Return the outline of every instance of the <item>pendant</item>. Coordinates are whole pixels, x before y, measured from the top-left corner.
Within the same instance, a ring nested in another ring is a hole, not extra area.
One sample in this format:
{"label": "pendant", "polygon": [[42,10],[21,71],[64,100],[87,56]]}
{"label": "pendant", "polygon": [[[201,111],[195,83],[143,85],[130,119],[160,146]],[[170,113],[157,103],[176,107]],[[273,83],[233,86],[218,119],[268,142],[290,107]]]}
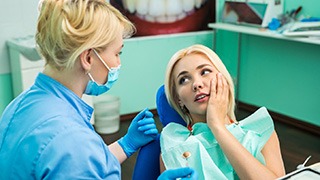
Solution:
{"label": "pendant", "polygon": [[188,167],[188,158],[191,157],[191,153],[188,151],[187,151],[183,153],[182,156],[186,161],[186,167]]}

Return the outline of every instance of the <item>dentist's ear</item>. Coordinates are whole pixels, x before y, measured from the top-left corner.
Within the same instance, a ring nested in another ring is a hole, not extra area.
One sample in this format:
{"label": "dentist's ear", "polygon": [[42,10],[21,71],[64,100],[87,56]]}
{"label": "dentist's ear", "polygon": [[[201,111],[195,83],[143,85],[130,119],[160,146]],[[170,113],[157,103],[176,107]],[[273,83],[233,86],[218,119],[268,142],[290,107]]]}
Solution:
{"label": "dentist's ear", "polygon": [[91,55],[92,49],[89,49],[84,51],[80,54],[79,59],[80,59],[80,63],[82,67],[85,71],[86,73],[90,71],[91,69],[92,64],[93,60],[93,59]]}

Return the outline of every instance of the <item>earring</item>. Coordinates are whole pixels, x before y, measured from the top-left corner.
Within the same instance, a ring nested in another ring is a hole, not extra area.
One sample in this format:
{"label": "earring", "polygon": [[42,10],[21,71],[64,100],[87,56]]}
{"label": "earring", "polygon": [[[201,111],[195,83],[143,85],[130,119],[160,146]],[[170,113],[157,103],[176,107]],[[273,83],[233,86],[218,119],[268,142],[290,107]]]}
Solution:
{"label": "earring", "polygon": [[183,113],[186,114],[189,112],[185,105],[180,101],[182,100],[179,100],[178,104],[179,102],[179,106]]}
{"label": "earring", "polygon": [[181,109],[184,114],[188,114],[189,111],[188,110],[185,105],[180,106]]}
{"label": "earring", "polygon": [[180,109],[183,110],[184,106],[183,104],[179,99],[179,103],[178,101]]}

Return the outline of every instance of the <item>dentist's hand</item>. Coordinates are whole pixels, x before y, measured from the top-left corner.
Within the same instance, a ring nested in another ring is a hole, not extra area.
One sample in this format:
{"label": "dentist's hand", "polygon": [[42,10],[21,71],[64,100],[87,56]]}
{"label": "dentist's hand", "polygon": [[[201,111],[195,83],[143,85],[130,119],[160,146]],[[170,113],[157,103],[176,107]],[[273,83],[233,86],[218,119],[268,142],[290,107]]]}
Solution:
{"label": "dentist's hand", "polygon": [[153,114],[146,108],[137,115],[132,121],[128,129],[127,134],[118,141],[119,144],[122,148],[127,156],[128,158],[142,146],[150,142],[156,138],[158,133],[153,117]]}
{"label": "dentist's hand", "polygon": [[181,178],[181,180],[196,180],[198,179],[198,175],[197,175],[196,171],[191,168],[187,167],[183,168],[181,168],[168,170],[164,171],[158,178],[158,180],[176,180],[177,178]]}

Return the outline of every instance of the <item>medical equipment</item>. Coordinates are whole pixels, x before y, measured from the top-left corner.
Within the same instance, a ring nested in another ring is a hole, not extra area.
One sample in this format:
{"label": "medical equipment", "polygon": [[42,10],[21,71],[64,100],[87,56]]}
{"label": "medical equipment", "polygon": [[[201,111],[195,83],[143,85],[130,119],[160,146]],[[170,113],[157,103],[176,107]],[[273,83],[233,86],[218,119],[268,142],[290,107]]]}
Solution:
{"label": "medical equipment", "polygon": [[306,164],[311,157],[312,156],[308,156],[308,157],[304,162],[304,163],[298,165],[297,168],[298,169],[304,168]]}
{"label": "medical equipment", "polygon": [[267,27],[272,18],[277,18],[278,15],[282,14],[283,10],[283,2],[280,0],[242,0],[238,1],[232,0],[226,0],[223,9],[221,17],[221,21],[226,23],[230,23],[250,25],[261,27]]}
{"label": "medical equipment", "polygon": [[288,25],[287,29],[282,32],[283,35],[286,36],[293,36],[291,37],[298,36],[316,36],[320,37],[320,23],[319,21],[317,22],[295,22]]}
{"label": "medical equipment", "polygon": [[[301,164],[304,166],[302,166],[296,170],[278,179],[279,180],[311,180],[320,179],[320,162],[319,162],[312,165],[305,167],[304,165],[305,163]],[[307,160],[305,162],[309,159],[310,155]]]}
{"label": "medical equipment", "polygon": [[108,94],[110,93],[106,93],[99,96],[94,96],[93,99],[94,108],[95,116],[95,130],[100,134],[111,134],[116,132],[119,131],[120,127],[120,105],[121,105],[120,101],[120,97],[113,95]]}

